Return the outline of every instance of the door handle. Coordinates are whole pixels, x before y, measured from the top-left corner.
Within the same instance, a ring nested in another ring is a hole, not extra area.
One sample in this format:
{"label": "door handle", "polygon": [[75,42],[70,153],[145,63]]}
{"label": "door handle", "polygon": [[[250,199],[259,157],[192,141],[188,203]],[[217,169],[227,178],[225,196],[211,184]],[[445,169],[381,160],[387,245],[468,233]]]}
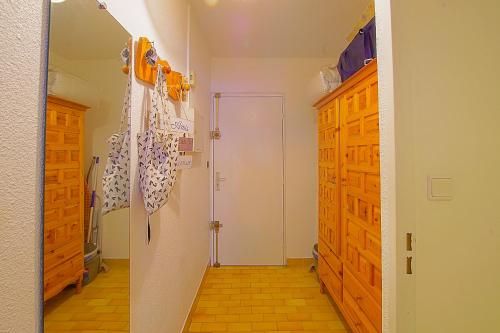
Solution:
{"label": "door handle", "polygon": [[220,191],[220,183],[226,180],[227,179],[220,176],[220,172],[216,172],[215,183],[216,181],[216,191]]}
{"label": "door handle", "polygon": [[412,259],[414,258],[410,257],[406,257],[406,274],[411,275],[413,274],[412,267]]}

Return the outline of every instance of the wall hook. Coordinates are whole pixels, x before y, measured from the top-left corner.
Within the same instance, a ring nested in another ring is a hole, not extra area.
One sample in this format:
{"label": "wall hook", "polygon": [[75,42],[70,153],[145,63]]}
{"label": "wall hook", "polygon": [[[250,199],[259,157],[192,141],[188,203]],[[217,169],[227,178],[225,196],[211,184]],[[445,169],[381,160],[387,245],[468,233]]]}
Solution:
{"label": "wall hook", "polygon": [[129,72],[130,56],[130,52],[128,47],[127,46],[123,49],[122,49],[121,53],[120,53],[122,61],[124,64],[122,67],[122,72],[126,74],[130,73]]}
{"label": "wall hook", "polygon": [[104,1],[98,0],[96,0],[98,4],[98,8],[102,10],[107,10],[107,5]]}
{"label": "wall hook", "polygon": [[145,53],[145,57],[147,62],[150,66],[154,66],[156,65],[158,60],[158,56],[155,48],[154,47],[154,42],[151,42],[151,46],[147,52]]}
{"label": "wall hook", "polygon": [[121,59],[124,64],[122,67],[122,71],[123,73],[128,75],[130,71],[131,51],[131,38],[129,38],[129,39],[125,46],[120,53]]}

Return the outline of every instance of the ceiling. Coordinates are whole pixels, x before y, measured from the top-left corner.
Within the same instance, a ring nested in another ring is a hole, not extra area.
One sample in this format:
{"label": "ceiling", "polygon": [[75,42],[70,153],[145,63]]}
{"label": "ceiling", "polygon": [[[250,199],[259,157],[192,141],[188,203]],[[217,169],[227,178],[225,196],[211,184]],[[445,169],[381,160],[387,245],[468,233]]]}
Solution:
{"label": "ceiling", "polygon": [[191,0],[193,10],[201,29],[208,40],[214,57],[337,57],[347,44],[346,38],[351,32],[371,0]]}
{"label": "ceiling", "polygon": [[52,3],[51,8],[50,41],[50,51],[56,53],[64,58],[74,60],[87,60],[119,58],[121,51],[125,46],[129,36],[128,32],[105,10],[98,9],[96,1],[88,0],[73,0],[60,3]]}

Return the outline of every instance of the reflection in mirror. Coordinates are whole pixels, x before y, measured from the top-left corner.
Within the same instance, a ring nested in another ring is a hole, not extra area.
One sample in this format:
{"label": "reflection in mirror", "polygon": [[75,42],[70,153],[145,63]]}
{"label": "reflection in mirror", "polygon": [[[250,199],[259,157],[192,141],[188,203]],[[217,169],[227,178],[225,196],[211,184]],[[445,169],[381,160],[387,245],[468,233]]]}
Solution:
{"label": "reflection in mirror", "polygon": [[129,217],[128,204],[129,192],[128,173],[129,121],[128,110],[130,91],[129,75],[126,67],[127,55],[130,51],[130,36],[106,10],[99,9],[96,1],[84,0],[51,2],[51,13],[47,109],[46,118],[44,220],[44,332],[129,331]]}

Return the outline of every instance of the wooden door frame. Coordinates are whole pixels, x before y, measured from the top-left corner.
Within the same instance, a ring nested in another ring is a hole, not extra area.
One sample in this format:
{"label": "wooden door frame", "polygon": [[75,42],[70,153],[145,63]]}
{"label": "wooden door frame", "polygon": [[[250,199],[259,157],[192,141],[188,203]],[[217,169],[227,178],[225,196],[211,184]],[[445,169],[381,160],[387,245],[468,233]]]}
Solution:
{"label": "wooden door frame", "polygon": [[[250,92],[246,93],[222,92],[211,92],[210,128],[211,131],[215,129],[214,119],[215,111],[215,94],[220,94],[221,98],[226,97],[253,97],[260,98],[273,97],[281,99],[282,129],[281,139],[282,137],[282,173],[283,177],[282,196],[282,219],[283,223],[282,228],[282,264],[283,266],[287,265],[287,261],[286,212],[286,123],[285,119],[286,115],[285,110],[285,95],[281,93],[254,93]],[[214,157],[214,148],[215,140],[210,139],[210,163],[209,161],[210,167],[210,217],[212,221],[215,220],[215,204],[214,199],[215,195],[214,182],[215,178]],[[210,255],[210,265],[213,265],[215,261],[214,246],[215,239],[211,230],[209,231],[210,245],[209,253]]]}

